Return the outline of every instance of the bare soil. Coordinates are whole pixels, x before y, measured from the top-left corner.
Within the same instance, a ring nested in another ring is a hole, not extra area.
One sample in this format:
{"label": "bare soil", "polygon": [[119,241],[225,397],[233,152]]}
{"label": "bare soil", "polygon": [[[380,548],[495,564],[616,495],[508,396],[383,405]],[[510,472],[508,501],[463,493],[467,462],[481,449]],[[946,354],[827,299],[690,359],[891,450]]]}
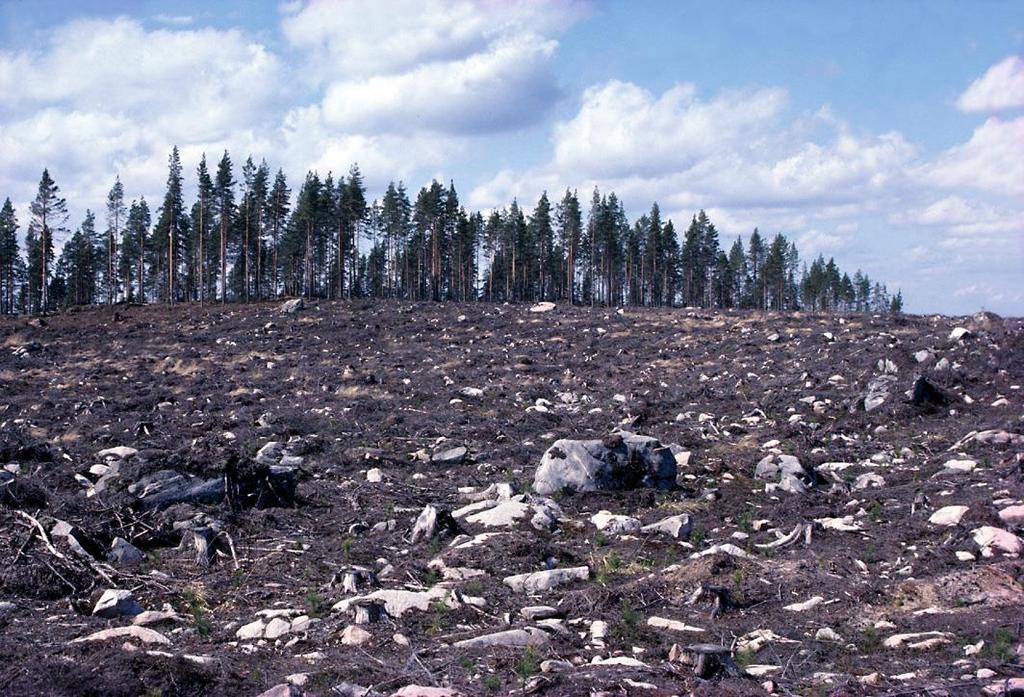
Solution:
{"label": "bare soil", "polygon": [[[1024,329],[1020,320],[989,321],[958,342],[948,335],[971,318],[786,315],[562,307],[532,314],[527,306],[354,301],[313,303],[292,316],[276,305],[136,307],[86,311],[47,318],[43,327],[21,318],[0,318],[0,466],[15,465],[0,487],[0,600],[14,605],[0,614],[0,693],[48,695],[255,695],[292,677],[306,695],[324,695],[346,682],[389,694],[407,685],[445,686],[463,694],[619,695],[722,694],[975,694],[995,680],[1024,675],[1020,653],[1024,564],[1014,555],[983,557],[970,531],[986,525],[1007,529],[997,512],[1024,499],[1024,444],[958,442],[974,430],[1024,431]],[[451,511],[469,503],[469,488],[507,481],[526,494],[543,452],[558,438],[601,438],[618,426],[692,451],[675,489],[598,492],[555,497],[565,516],[553,532],[534,529],[527,518],[515,527],[488,529],[458,520],[464,534],[501,533],[479,546],[454,550],[445,536],[409,544],[413,522],[427,503]],[[295,506],[258,509],[221,502],[142,511],[128,485],[160,469],[220,478],[229,460],[248,464],[261,446],[299,436],[302,462]],[[365,626],[373,638],[358,647],[340,642],[353,615],[334,611],[345,571],[358,566],[378,572],[376,588],[422,590],[440,585],[486,603],[440,604]],[[171,642],[153,646],[129,639],[70,643],[99,630],[130,625],[133,618],[101,619],[90,614],[100,591],[129,588],[146,611],[170,605],[183,620],[152,626]],[[540,648],[454,649],[460,639],[523,626],[521,607],[555,605],[565,618]],[[768,491],[753,469],[774,447],[810,466],[849,462],[802,495]],[[691,537],[601,534],[589,520],[600,509],[637,517],[645,524],[684,512],[694,520]],[[696,675],[679,648],[698,642],[724,645],[740,668],[775,666],[763,676]],[[510,574],[586,564],[591,578],[532,598],[501,583]],[[317,621],[277,639],[240,640],[235,633],[265,609],[292,609]],[[180,523],[202,514],[222,530],[210,564],[199,564]],[[119,445],[137,449],[105,490],[87,497],[99,451]],[[885,359],[896,365],[897,389],[880,408],[865,413],[859,399]],[[50,535],[51,551],[32,519],[49,533],[55,520],[72,524],[95,561],[87,563]],[[922,373],[951,400],[945,407],[914,406],[905,393]],[[118,536],[147,553],[138,568],[108,566],[102,556]],[[928,648],[885,647],[892,634],[948,632]],[[710,601],[686,603],[703,584],[727,589],[728,603],[714,618]],[[484,576],[449,582],[427,564],[439,556],[447,566],[483,570]],[[970,507],[958,526],[929,524],[933,511],[954,504]],[[418,455],[461,446],[470,450],[464,462],[440,465]],[[760,546],[809,523],[812,538],[770,550]],[[737,639],[767,629],[781,638],[752,651]],[[646,624],[655,615],[704,629],[688,634]],[[847,517],[858,531],[828,530],[815,520]],[[690,555],[729,542],[749,555]],[[857,489],[852,483],[866,472],[881,476],[883,485]],[[594,666],[593,658],[628,657],[643,664]],[[590,633],[594,619],[609,624],[603,647]],[[975,460],[971,473],[944,468],[950,459]],[[804,612],[784,608],[816,596],[823,602]],[[383,482],[366,481],[369,468],[379,468]],[[922,364],[913,355],[924,348],[935,354]],[[822,639],[825,626],[841,639]]]}

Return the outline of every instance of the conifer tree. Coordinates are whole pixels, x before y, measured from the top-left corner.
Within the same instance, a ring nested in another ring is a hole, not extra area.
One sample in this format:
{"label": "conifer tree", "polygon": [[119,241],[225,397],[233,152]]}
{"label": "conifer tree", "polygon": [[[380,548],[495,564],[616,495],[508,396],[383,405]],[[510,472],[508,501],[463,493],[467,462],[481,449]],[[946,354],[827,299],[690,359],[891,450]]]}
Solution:
{"label": "conifer tree", "polygon": [[28,231],[27,246],[29,253],[30,279],[35,273],[36,284],[30,280],[29,290],[31,312],[45,312],[51,307],[48,294],[51,268],[54,260],[54,239],[66,231],[65,226],[67,219],[67,205],[65,199],[61,197],[59,188],[50,176],[48,169],[44,169],[35,198],[30,207],[31,216]]}
{"label": "conifer tree", "polygon": [[13,314],[16,310],[17,291],[18,283],[17,273],[20,260],[17,232],[19,226],[14,208],[10,198],[6,198],[0,212],[0,314]]}
{"label": "conifer tree", "polygon": [[234,181],[232,171],[232,163],[226,149],[218,165],[213,192],[214,196],[214,210],[216,215],[219,232],[219,271],[218,276],[220,287],[220,296],[221,302],[227,302],[227,261],[229,237],[235,214]]}
{"label": "conifer tree", "polygon": [[124,189],[119,176],[115,176],[115,182],[107,196],[107,227],[103,249],[103,255],[105,259],[104,283],[106,292],[106,300],[108,305],[112,304],[117,298],[119,290],[118,285],[118,274],[117,249],[126,210],[124,200]]}

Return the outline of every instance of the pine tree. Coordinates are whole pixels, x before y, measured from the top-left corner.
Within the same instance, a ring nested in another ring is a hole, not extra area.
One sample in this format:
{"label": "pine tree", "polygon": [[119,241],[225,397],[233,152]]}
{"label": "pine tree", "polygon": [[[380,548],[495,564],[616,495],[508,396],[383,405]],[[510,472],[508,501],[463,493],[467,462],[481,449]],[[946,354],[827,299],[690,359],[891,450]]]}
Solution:
{"label": "pine tree", "polygon": [[[45,312],[50,308],[49,293],[50,270],[54,260],[54,238],[67,231],[64,226],[67,220],[67,203],[60,195],[59,186],[51,179],[48,169],[44,169],[39,185],[36,197],[30,207],[31,215],[28,232],[33,244],[27,243],[29,254],[30,279],[29,292],[31,312]],[[31,274],[36,274],[35,279],[39,282],[33,283]]]}
{"label": "pine tree", "polygon": [[153,250],[156,273],[154,279],[158,288],[163,284],[163,296],[167,302],[173,303],[177,300],[180,289],[178,284],[182,259],[181,249],[185,246],[189,232],[189,222],[185,212],[182,187],[182,169],[178,147],[174,146],[168,160],[168,170],[167,187],[154,232],[154,241],[157,247]]}
{"label": "pine tree", "polygon": [[[344,206],[342,212],[345,221],[346,235],[346,242],[350,247],[351,272],[354,276],[356,270],[355,266],[359,251],[359,238],[367,213],[366,193],[362,175],[357,164],[352,164],[349,170],[349,175],[344,187]],[[353,295],[352,288],[350,283],[349,298]]]}
{"label": "pine tree", "polygon": [[218,165],[213,192],[214,198],[214,211],[216,215],[219,232],[219,271],[218,276],[220,287],[220,302],[227,302],[227,261],[229,238],[235,214],[234,181],[232,171],[232,162],[226,149]]}
{"label": "pine tree", "polygon": [[283,171],[279,169],[275,177],[268,201],[268,222],[270,230],[272,248],[271,271],[271,294],[276,297],[280,292],[280,274],[281,270],[279,256],[281,238],[289,217],[291,192],[288,187],[286,178]]}
{"label": "pine tree", "polygon": [[106,267],[104,278],[108,305],[112,304],[117,298],[119,292],[118,281],[117,247],[126,210],[124,202],[124,189],[118,175],[114,184],[107,197],[107,225],[105,249]]}
{"label": "pine tree", "polygon": [[17,234],[17,230],[19,226],[14,208],[10,198],[6,198],[0,212],[0,314],[13,314],[16,310],[17,292],[18,284],[17,271],[20,260]]}
{"label": "pine tree", "polygon": [[748,266],[750,273],[748,301],[748,306],[757,309],[764,309],[764,284],[762,276],[762,270],[766,252],[764,244],[756,226],[748,242]]}
{"label": "pine tree", "polygon": [[577,193],[567,189],[557,208],[556,217],[558,225],[558,235],[565,257],[564,290],[561,298],[568,300],[570,304],[575,304],[576,300],[575,290],[576,286],[578,257],[582,231],[582,216]]}
{"label": "pine tree", "polygon": [[215,290],[211,291],[207,274],[207,269],[211,260],[210,249],[207,233],[212,217],[215,199],[214,185],[208,169],[205,152],[197,168],[197,200],[192,209],[192,217],[193,239],[195,246],[193,252],[196,295],[200,303],[204,303],[208,295],[215,295]]}

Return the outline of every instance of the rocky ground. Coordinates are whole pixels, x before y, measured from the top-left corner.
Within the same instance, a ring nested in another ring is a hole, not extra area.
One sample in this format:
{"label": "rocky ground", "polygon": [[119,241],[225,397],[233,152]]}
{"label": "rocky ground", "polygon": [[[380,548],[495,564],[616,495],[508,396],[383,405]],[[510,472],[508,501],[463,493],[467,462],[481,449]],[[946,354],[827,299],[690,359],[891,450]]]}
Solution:
{"label": "rocky ground", "polygon": [[0,322],[0,691],[5,694],[186,695],[486,695],[1019,694],[1024,688],[1022,527],[1024,518],[1024,323],[985,315],[972,318],[773,315],[589,308],[395,303],[315,303],[288,313],[280,305],[123,308]]}

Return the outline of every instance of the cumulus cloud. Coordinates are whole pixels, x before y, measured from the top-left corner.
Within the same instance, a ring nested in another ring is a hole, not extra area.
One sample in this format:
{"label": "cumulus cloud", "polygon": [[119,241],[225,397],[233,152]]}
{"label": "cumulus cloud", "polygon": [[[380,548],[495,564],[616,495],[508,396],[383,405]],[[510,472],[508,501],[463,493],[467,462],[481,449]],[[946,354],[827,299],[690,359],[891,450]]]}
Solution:
{"label": "cumulus cloud", "polygon": [[812,114],[789,115],[787,92],[778,88],[725,91],[703,100],[691,84],[678,84],[657,95],[633,83],[613,81],[585,90],[577,114],[555,126],[551,161],[516,178],[507,172],[477,189],[480,198],[492,198],[503,185],[507,194],[521,194],[548,173],[557,173],[562,180],[613,188],[625,197],[634,192],[644,199],[657,198],[668,210],[715,206],[731,210],[789,209],[784,218],[792,220],[796,211],[813,208],[839,218],[863,209],[867,198],[884,195],[900,179],[917,152],[899,133],[856,134],[827,108]]}
{"label": "cumulus cloud", "polygon": [[0,107],[3,120],[0,142],[5,161],[0,183],[12,195],[28,198],[43,166],[48,166],[67,197],[78,205],[99,208],[116,172],[122,174],[131,191],[156,195],[166,177],[166,155],[174,143],[181,146],[183,157],[208,148],[212,154],[229,145],[248,146],[265,143],[260,134],[275,126],[276,110],[288,91],[282,90],[284,67],[277,56],[239,30],[189,29],[147,29],[131,18],[77,20],[55,28],[40,47],[22,51],[0,51]]}
{"label": "cumulus cloud", "polygon": [[558,94],[549,63],[557,42],[522,35],[499,41],[485,50],[455,62],[424,64],[406,73],[375,76],[360,80],[334,82],[328,89],[322,103],[326,122],[340,129],[365,133],[427,131],[469,134],[502,130],[527,125],[544,115]]}
{"label": "cumulus cloud", "polygon": [[404,0],[396,3],[379,3],[372,0],[336,1],[324,0],[286,9],[281,26],[290,45],[305,54],[303,74],[323,89],[322,112],[326,123],[338,129],[363,133],[409,133],[420,131],[467,134],[487,133],[525,127],[543,117],[554,104],[560,91],[550,62],[558,43],[553,37],[586,12],[586,4],[537,0],[499,3]]}
{"label": "cumulus cloud", "polygon": [[1006,58],[988,69],[985,74],[975,80],[959,97],[955,105],[964,112],[987,112],[1018,108],[1024,108],[1024,60],[1019,56],[1014,55]]}
{"label": "cumulus cloud", "polygon": [[953,188],[962,187],[1014,196],[1024,195],[1024,115],[1008,122],[992,116],[975,130],[967,142],[950,148],[925,169],[924,175],[937,185]]}

